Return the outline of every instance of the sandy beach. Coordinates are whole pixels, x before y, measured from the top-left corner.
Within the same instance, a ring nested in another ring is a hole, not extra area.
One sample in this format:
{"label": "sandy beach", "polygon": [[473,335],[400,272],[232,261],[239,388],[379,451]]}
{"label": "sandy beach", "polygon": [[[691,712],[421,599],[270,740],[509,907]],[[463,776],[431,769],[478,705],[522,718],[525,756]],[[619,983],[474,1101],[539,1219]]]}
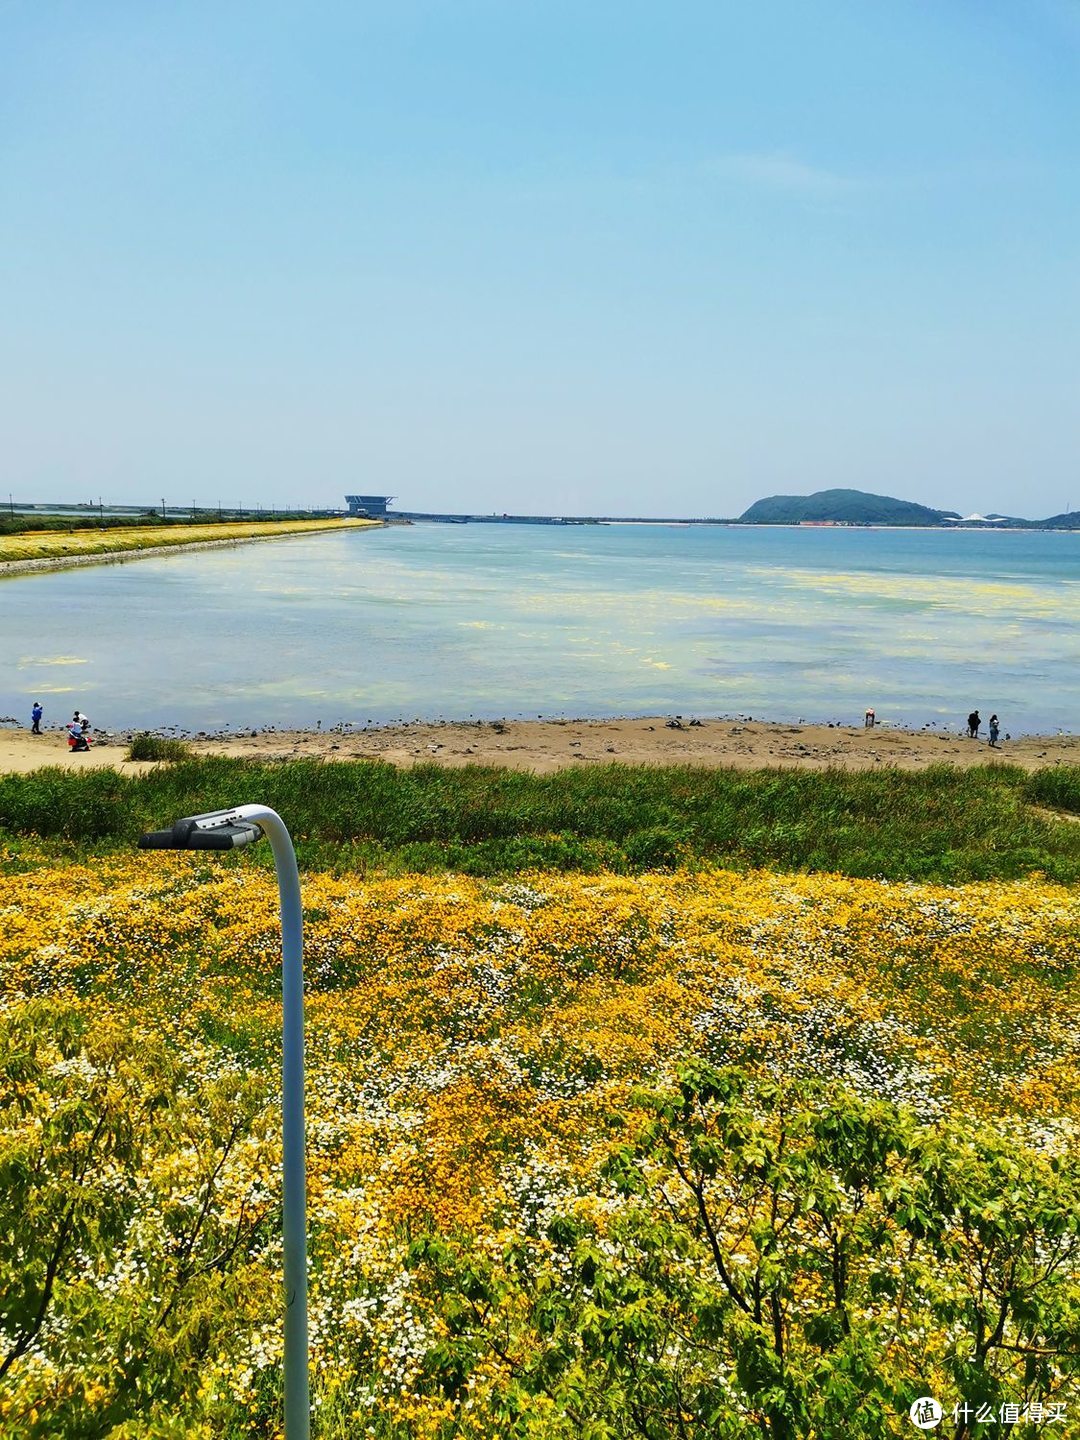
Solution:
{"label": "sandy beach", "polygon": [[[629,764],[675,764],[753,768],[780,766],[813,769],[833,767],[855,770],[890,767],[908,770],[944,763],[960,766],[1008,762],[1031,770],[1060,763],[1080,764],[1080,735],[1026,736],[1002,742],[995,748],[943,727],[909,731],[879,725],[872,729],[836,725],[767,723],[755,720],[705,719],[694,725],[685,717],[680,728],[669,728],[666,717],[571,721],[431,722],[362,729],[297,732],[274,729],[189,741],[194,752],[271,759],[315,757],[331,760],[375,758],[403,767],[426,762],[452,766],[475,764],[546,773],[570,766],[618,762]],[[46,765],[80,768],[110,766],[132,774],[150,767],[147,762],[125,762],[126,732],[114,733],[87,754],[69,754],[64,731],[53,729],[36,738],[26,729],[0,728],[0,772],[24,772]]]}

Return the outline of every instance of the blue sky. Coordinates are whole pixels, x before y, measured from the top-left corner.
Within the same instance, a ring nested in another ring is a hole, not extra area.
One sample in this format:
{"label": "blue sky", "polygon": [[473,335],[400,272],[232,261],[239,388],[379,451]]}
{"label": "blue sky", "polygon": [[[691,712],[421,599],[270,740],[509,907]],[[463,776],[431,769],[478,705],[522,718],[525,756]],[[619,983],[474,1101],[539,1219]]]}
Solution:
{"label": "blue sky", "polygon": [[337,505],[346,491],[388,491],[406,507],[581,513],[737,514],[760,495],[848,485],[957,508],[1043,516],[1080,503],[1080,0],[791,0],[685,3],[446,0],[140,3],[0,3],[0,273],[4,274],[0,398],[6,485],[19,498]]}

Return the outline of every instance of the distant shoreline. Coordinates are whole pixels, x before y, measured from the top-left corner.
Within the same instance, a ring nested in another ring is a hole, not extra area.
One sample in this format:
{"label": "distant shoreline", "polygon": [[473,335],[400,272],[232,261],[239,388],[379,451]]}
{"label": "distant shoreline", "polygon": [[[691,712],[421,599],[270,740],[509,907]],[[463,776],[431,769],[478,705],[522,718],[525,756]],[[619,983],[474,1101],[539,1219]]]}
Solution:
{"label": "distant shoreline", "polygon": [[854,530],[859,531],[1007,533],[1016,534],[1045,533],[1080,535],[1080,528],[1051,526],[1038,524],[1014,525],[953,523],[916,525],[874,521],[744,521],[736,518],[594,517],[571,517],[403,512],[387,511],[387,524],[412,525],[490,525],[564,529],[628,527],[714,528],[776,530]]}
{"label": "distant shoreline", "polygon": [[[225,755],[257,760],[327,760],[378,759],[402,767],[430,763],[448,766],[481,765],[540,773],[599,764],[706,766],[754,769],[777,767],[817,770],[925,769],[933,765],[1012,764],[1030,770],[1061,764],[1080,765],[1080,735],[1020,736],[991,749],[985,738],[970,741],[957,727],[914,730],[821,724],[789,724],[737,718],[703,718],[700,725],[669,728],[665,716],[585,720],[449,721],[321,730],[264,730],[210,735],[187,740],[197,755]],[[53,727],[37,738],[27,729],[0,728],[0,773],[31,770],[48,765],[85,768],[107,766],[137,773],[149,765],[124,761],[128,732],[118,730],[87,755],[68,754],[63,731]]]}

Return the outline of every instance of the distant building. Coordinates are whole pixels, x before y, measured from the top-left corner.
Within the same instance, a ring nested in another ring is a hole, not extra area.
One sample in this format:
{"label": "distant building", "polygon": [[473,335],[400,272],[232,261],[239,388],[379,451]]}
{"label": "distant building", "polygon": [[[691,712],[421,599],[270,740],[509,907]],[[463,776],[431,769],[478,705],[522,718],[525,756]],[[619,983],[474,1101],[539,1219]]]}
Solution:
{"label": "distant building", "polygon": [[385,519],[387,514],[387,506],[394,497],[381,495],[346,495],[349,516],[365,518],[373,518]]}

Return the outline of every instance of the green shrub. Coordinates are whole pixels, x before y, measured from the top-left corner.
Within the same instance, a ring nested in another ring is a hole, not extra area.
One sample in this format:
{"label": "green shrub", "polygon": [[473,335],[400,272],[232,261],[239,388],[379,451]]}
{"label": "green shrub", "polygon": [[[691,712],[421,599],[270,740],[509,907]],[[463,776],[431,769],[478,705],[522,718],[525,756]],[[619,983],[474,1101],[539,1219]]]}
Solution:
{"label": "green shrub", "polygon": [[130,760],[143,761],[159,761],[178,762],[191,760],[195,757],[189,746],[177,739],[158,736],[148,732],[140,732],[134,736],[129,746],[126,758]]}
{"label": "green shrub", "polygon": [[1080,815],[1080,765],[1060,765],[1039,770],[1029,776],[1024,786],[1026,798],[1033,803]]}

